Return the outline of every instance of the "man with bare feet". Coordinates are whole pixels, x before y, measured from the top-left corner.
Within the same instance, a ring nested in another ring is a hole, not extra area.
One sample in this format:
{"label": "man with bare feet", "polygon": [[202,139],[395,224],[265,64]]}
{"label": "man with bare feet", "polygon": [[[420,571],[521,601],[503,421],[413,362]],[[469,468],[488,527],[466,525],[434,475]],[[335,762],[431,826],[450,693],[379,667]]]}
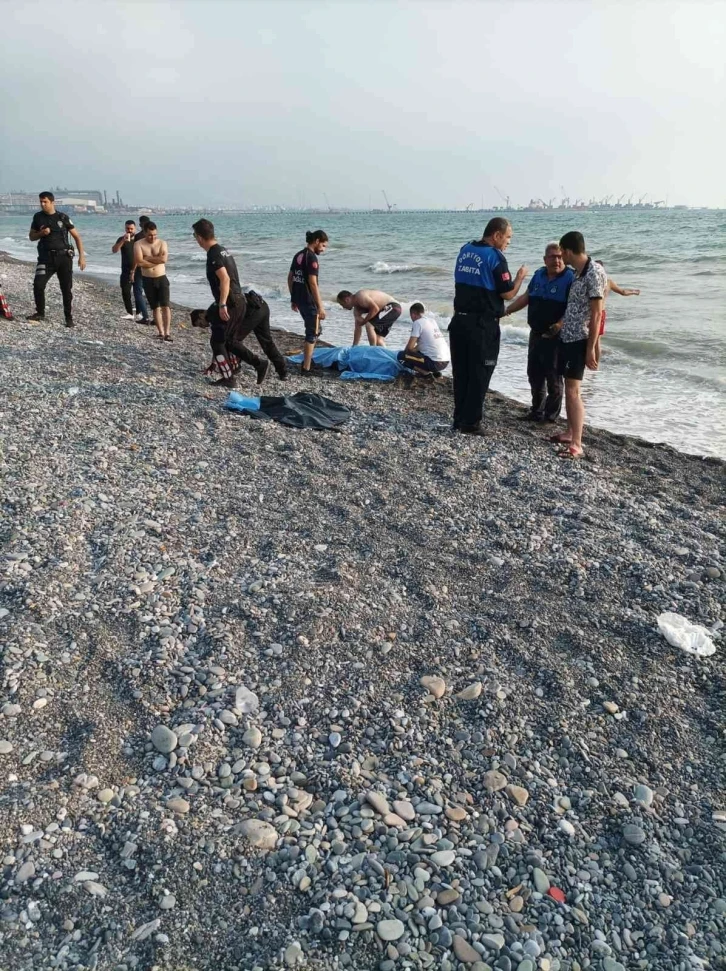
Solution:
{"label": "man with bare feet", "polygon": [[565,397],[567,417],[567,432],[554,436],[552,440],[565,446],[561,457],[576,459],[583,458],[582,437],[585,415],[581,394],[581,387],[585,369],[598,370],[597,350],[604,300],[608,284],[607,275],[603,267],[588,256],[583,235],[576,231],[570,231],[561,238],[560,245],[564,262],[573,268],[575,276],[570,288],[560,336],[559,369],[565,380]]}
{"label": "man with bare feet", "polygon": [[370,345],[385,347],[385,338],[389,333],[393,325],[401,315],[401,305],[396,299],[381,291],[368,289],[361,289],[354,294],[344,289],[337,294],[337,301],[341,307],[354,312],[354,332],[353,347],[359,344],[363,329],[366,331]]}
{"label": "man with bare feet", "polygon": [[140,266],[142,273],[144,294],[153,313],[159,339],[168,342],[173,342],[170,334],[171,320],[169,281],[166,275],[166,264],[168,260],[168,244],[159,238],[156,224],[149,220],[144,227],[144,237],[134,243],[134,260],[129,279],[133,281],[136,268]]}

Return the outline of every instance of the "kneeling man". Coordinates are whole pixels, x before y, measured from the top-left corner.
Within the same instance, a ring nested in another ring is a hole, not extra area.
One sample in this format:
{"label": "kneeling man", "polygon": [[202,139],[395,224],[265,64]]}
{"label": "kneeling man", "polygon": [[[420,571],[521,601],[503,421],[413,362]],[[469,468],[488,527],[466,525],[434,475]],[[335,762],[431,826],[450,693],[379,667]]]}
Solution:
{"label": "kneeling man", "polygon": [[354,294],[346,290],[339,291],[337,301],[342,308],[354,311],[354,335],[353,346],[358,345],[364,328],[367,334],[370,346],[385,346],[385,338],[402,313],[401,306],[396,299],[385,293],[377,290],[361,289]]}
{"label": "kneeling man", "polygon": [[398,361],[408,368],[422,375],[430,374],[438,378],[450,363],[450,353],[448,345],[434,317],[427,313],[423,304],[417,301],[410,306],[410,314],[412,322],[411,334],[404,350],[398,353]]}

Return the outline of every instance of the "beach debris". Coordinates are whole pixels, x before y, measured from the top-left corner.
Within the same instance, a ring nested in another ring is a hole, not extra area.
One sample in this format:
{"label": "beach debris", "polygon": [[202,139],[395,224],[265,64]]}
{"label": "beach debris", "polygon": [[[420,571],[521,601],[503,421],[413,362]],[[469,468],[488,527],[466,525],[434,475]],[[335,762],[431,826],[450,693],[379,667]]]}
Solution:
{"label": "beach debris", "polygon": [[708,657],[715,653],[716,647],[710,635],[710,631],[680,615],[672,612],[663,612],[657,618],[658,627],[668,643],[688,653],[701,657]]}

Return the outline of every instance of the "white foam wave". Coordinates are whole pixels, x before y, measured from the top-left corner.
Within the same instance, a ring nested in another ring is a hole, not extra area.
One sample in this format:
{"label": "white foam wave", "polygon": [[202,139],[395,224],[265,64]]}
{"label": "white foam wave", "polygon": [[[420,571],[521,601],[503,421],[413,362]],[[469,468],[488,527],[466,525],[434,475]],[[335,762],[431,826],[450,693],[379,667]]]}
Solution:
{"label": "white foam wave", "polygon": [[501,324],[501,330],[502,338],[506,343],[517,344],[528,344],[530,331],[529,326],[518,326],[511,324]]}
{"label": "white foam wave", "polygon": [[400,264],[390,264],[384,261],[378,261],[368,267],[369,271],[375,274],[388,274],[413,272],[420,268],[416,265]]}

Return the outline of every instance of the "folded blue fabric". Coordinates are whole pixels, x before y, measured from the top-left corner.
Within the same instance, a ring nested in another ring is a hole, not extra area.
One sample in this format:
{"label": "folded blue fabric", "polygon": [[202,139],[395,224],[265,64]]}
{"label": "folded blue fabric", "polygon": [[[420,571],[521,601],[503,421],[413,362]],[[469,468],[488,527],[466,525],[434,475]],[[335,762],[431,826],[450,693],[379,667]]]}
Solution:
{"label": "folded blue fabric", "polygon": [[246,397],[236,391],[231,391],[228,396],[224,404],[225,408],[245,412],[250,412],[259,411],[260,407],[260,397]]}

